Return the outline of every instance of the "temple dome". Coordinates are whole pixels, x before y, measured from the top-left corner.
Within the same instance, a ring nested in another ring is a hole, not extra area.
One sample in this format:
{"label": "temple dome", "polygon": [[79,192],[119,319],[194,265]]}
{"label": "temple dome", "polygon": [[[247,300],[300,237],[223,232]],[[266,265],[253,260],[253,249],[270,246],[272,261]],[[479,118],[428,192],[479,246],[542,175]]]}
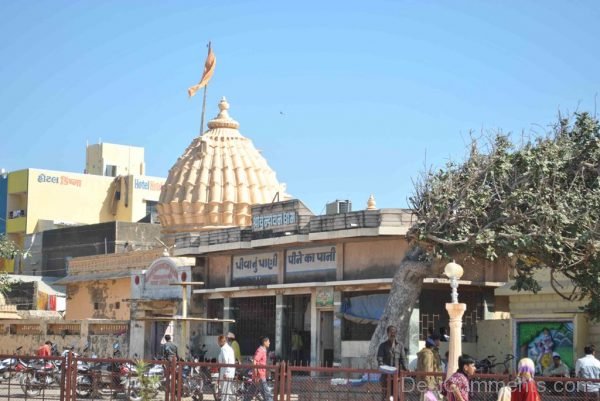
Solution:
{"label": "temple dome", "polygon": [[220,112],[216,118],[208,122],[209,129],[202,135],[196,138],[192,142],[170,170],[166,182],[161,191],[160,199],[157,208],[161,224],[165,232],[187,232],[234,226],[251,226],[251,205],[271,202],[279,191],[281,199],[288,198],[285,194],[285,186],[277,181],[275,172],[269,167],[265,159],[254,146],[251,140],[242,136],[238,130],[240,124],[228,115],[229,104],[224,97],[219,104]]}

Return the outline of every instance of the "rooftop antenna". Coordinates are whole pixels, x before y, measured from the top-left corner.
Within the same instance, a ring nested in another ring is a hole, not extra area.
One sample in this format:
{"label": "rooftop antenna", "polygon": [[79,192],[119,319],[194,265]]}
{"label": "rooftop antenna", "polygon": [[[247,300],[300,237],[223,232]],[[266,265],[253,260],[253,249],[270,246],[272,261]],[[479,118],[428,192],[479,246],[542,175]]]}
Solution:
{"label": "rooftop antenna", "polygon": [[160,243],[163,247],[164,248],[163,252],[163,256],[168,257],[170,256],[170,253],[171,249],[176,247],[176,245],[175,244],[171,246],[166,245],[164,242],[157,237],[155,237],[155,240]]}

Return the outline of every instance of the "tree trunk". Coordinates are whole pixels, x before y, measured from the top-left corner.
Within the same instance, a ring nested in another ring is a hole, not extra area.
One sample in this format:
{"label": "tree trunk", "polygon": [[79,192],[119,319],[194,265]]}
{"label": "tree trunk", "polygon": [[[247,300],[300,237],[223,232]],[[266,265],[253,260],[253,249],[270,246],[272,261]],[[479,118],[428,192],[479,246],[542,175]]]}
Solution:
{"label": "tree trunk", "polygon": [[398,269],[394,277],[387,304],[374,333],[371,340],[369,348],[369,363],[371,367],[376,368],[377,364],[376,357],[379,344],[387,339],[386,331],[388,326],[392,325],[397,328],[397,339],[406,348],[408,331],[410,319],[414,306],[418,300],[422,289],[423,279],[434,274],[434,264],[426,258],[426,253],[424,249],[418,246],[414,246],[407,252]]}

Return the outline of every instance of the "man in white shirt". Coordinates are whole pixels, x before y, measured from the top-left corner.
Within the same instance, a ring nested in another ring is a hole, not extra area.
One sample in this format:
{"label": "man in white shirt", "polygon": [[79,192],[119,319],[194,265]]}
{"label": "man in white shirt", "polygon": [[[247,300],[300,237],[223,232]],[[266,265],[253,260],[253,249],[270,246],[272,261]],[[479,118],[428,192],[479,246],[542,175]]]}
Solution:
{"label": "man in white shirt", "polygon": [[[232,384],[235,374],[235,367],[221,367],[219,376],[221,401],[233,401],[235,398],[235,394],[233,394],[233,388]],[[228,364],[235,365],[235,357],[233,348],[229,345],[225,336],[221,334],[218,338],[218,343],[221,349],[218,358],[218,363],[223,364]]]}
{"label": "man in white shirt", "polygon": [[[600,379],[600,361],[595,358],[595,346],[590,344],[584,347],[585,356],[576,361],[575,370],[575,376],[579,378],[588,379]],[[578,390],[588,393],[594,393],[595,399],[600,399],[599,395],[600,393],[600,382],[585,382],[583,381],[578,383]]]}

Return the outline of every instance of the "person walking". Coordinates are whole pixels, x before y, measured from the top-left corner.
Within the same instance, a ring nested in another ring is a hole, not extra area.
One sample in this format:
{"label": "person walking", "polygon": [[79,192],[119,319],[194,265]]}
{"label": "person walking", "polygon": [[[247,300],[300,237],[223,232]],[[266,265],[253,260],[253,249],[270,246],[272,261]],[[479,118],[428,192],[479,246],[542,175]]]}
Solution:
{"label": "person walking", "polygon": [[[584,350],[585,356],[577,360],[575,366],[575,376],[584,379],[600,379],[600,361],[595,356],[595,346],[591,343],[583,348]],[[584,381],[578,383],[578,390],[587,394],[591,399],[596,400],[600,399],[600,383],[596,382],[582,382]]]}
{"label": "person walking", "polygon": [[[235,376],[235,367],[227,367],[221,366],[219,373],[220,401],[234,401],[235,399],[232,383]],[[235,364],[235,360],[234,349],[228,344],[226,336],[220,335],[217,340],[220,348],[220,352],[218,356],[218,363],[231,365]]]}
{"label": "person walking", "polygon": [[162,358],[166,360],[171,360],[172,356],[178,359],[178,351],[177,347],[171,340],[171,335],[167,334],[164,336],[165,342],[161,347]]}
{"label": "person walking", "polygon": [[453,374],[444,382],[442,394],[446,396],[448,401],[469,401],[470,387],[470,377],[476,372],[475,360],[467,355],[461,355],[458,360],[458,370]]}
{"label": "person walking", "polygon": [[[267,373],[265,368],[255,368],[253,374],[254,383],[258,388],[262,395],[264,401],[273,401],[273,397],[267,383]],[[265,336],[259,339],[260,344],[255,353],[253,359],[253,364],[259,366],[266,366],[267,362],[268,350],[270,346],[270,338]]]}
{"label": "person walking", "polygon": [[[387,326],[387,333],[388,339],[379,345],[377,355],[377,362],[379,367],[386,366],[406,371],[407,369],[407,361],[405,352],[402,343],[398,342],[396,338],[397,334],[397,329],[394,325]],[[382,389],[382,400],[386,400],[390,398],[387,394],[387,383],[389,374],[381,374],[380,381]]]}
{"label": "person walking", "polygon": [[230,345],[234,352],[234,355],[236,363],[242,363],[242,360],[240,346],[238,342],[236,340],[235,334],[231,332],[227,332],[227,339]]}
{"label": "person walking", "polygon": [[[426,340],[425,347],[417,353],[417,372],[432,372],[441,373],[442,371],[439,353],[435,351],[436,347],[436,341],[430,337]],[[429,376],[424,376],[424,381],[428,387],[421,393],[421,401],[426,400],[432,396],[438,399],[440,398],[439,393],[439,389],[442,379],[441,375],[439,376],[427,375]],[[439,343],[439,339],[436,335],[438,343]]]}
{"label": "person walking", "polygon": [[529,358],[522,358],[518,364],[518,369],[517,386],[512,390],[511,401],[541,401],[541,400],[534,377],[535,369],[535,362]]}

